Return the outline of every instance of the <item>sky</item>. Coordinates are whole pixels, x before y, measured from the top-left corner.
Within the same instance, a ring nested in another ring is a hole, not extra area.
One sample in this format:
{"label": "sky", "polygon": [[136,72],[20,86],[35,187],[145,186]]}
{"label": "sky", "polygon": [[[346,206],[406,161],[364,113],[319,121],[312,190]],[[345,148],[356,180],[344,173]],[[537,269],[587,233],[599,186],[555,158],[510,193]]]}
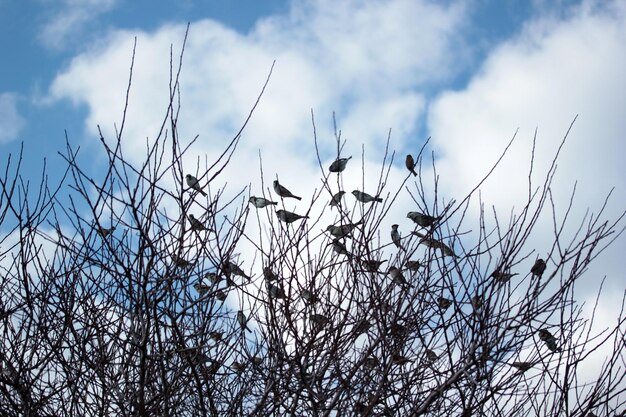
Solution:
{"label": "sky", "polygon": [[[266,92],[244,133],[235,164],[225,172],[231,187],[251,185],[251,194],[260,194],[259,155],[261,151],[266,184],[276,176],[295,193],[310,196],[320,185],[310,114],[313,109],[324,167],[337,157],[333,135],[333,112],[346,144],[342,156],[354,155],[350,164],[360,164],[363,153],[366,178],[348,178],[346,188],[375,183],[388,136],[396,155],[389,182],[401,183],[405,179],[404,154],[417,153],[427,137],[440,175],[440,192],[447,200],[463,198],[489,170],[514,134],[516,139],[500,166],[481,188],[481,196],[487,207],[495,206],[503,216],[524,203],[533,138],[536,134],[535,180],[540,182],[572,121],[577,118],[559,159],[554,188],[557,213],[563,214],[576,183],[576,203],[571,215],[579,222],[587,209],[598,211],[607,193],[614,189],[606,214],[614,220],[626,207],[626,139],[626,3],[622,1],[406,0],[368,1],[246,0],[157,2],[144,0],[0,0],[0,156],[18,152],[22,142],[25,150],[24,176],[36,182],[46,158],[52,179],[60,174],[65,138],[82,149],[87,168],[95,175],[105,167],[97,126],[110,139],[121,119],[134,40],[137,44],[124,146],[130,160],[141,161],[146,137],[155,137],[167,104],[170,46],[178,57],[188,21],[190,28],[181,77],[182,109],[179,136],[187,139],[200,135],[186,162],[192,171],[198,155],[216,156],[236,133],[256,99],[273,62],[275,66]],[[612,320],[611,309],[621,300],[625,281],[621,259],[626,250],[624,235],[600,257],[589,281],[582,284],[583,296],[592,297],[601,277],[607,276],[605,307],[596,314],[607,323]],[[405,216],[411,201],[400,201],[387,226],[401,218],[400,229],[407,233],[411,223]],[[545,219],[534,242],[550,236],[550,219]]]}

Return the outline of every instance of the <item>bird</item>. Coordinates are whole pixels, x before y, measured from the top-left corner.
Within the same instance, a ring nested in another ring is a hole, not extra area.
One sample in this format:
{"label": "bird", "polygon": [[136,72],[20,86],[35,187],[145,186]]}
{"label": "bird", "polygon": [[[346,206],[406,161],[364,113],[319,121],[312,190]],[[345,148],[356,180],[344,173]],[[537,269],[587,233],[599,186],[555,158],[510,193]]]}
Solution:
{"label": "bird", "polygon": [[269,205],[277,205],[278,203],[262,197],[258,197],[252,196],[249,199],[249,203],[250,203],[257,208],[264,208],[268,206]]}
{"label": "bird", "polygon": [[419,261],[411,260],[407,260],[405,263],[405,265],[408,269],[412,271],[416,271],[420,268],[421,264]]}
{"label": "bird", "polygon": [[470,301],[473,308],[476,310],[481,308],[483,304],[483,297],[480,295],[476,295],[472,297]]}
{"label": "bird", "polygon": [[220,301],[225,301],[227,297],[227,293],[223,290],[217,290],[214,294],[215,298],[216,298]]}
{"label": "bird", "polygon": [[518,275],[518,273],[503,272],[498,268],[489,277],[494,278],[496,282],[501,283],[505,283],[509,281],[512,277]]}
{"label": "bird", "polygon": [[432,362],[436,361],[438,359],[438,355],[433,351],[429,349],[426,349],[426,355],[428,360]]}
{"label": "bird", "polygon": [[115,229],[115,227],[106,228],[99,226],[95,227],[94,228],[96,232],[101,238],[105,238],[112,233]]}
{"label": "bird", "polygon": [[534,275],[540,278],[544,272],[546,268],[546,263],[543,259],[539,258],[535,262],[530,272]]}
{"label": "bird", "polygon": [[220,276],[214,272],[209,272],[205,274],[204,277],[205,278],[210,281],[213,285],[216,284],[221,281],[221,276]]}
{"label": "bird", "polygon": [[204,196],[208,195],[200,188],[198,179],[193,176],[189,174],[187,174],[185,178],[186,178],[186,182],[189,187],[197,191],[203,195]]}
{"label": "bird", "polygon": [[245,330],[251,331],[247,325],[247,321],[248,321],[245,315],[242,310],[239,310],[237,313],[237,320],[240,326],[242,331]]}
{"label": "bird", "polygon": [[444,297],[439,297],[437,301],[439,308],[445,311],[452,305],[452,300],[449,299]]}
{"label": "bird", "polygon": [[457,256],[451,248],[443,243],[437,240],[416,231],[411,232],[411,233],[421,238],[420,243],[421,243],[428,247],[436,249],[441,249],[444,255],[444,256],[448,256],[457,257]]}
{"label": "bird", "polygon": [[333,207],[339,205],[343,196],[345,193],[345,191],[339,191],[333,195],[330,203],[329,206]]}
{"label": "bird", "polygon": [[375,356],[371,356],[367,358],[366,358],[363,363],[364,366],[369,369],[372,369],[379,365],[380,362],[379,361]]}
{"label": "bird", "polygon": [[394,282],[400,285],[404,286],[408,286],[408,282],[402,273],[401,270],[396,267],[391,266],[388,270],[388,274],[392,277],[393,281]]}
{"label": "bird", "polygon": [[351,156],[347,158],[339,158],[337,159],[330,165],[329,170],[330,172],[334,172],[338,173],[343,171],[346,168],[347,162],[353,157]]}
{"label": "bird", "polygon": [[255,356],[250,358],[251,361],[254,366],[259,366],[263,363],[263,359],[260,357]]}
{"label": "bird", "polygon": [[191,230],[202,231],[207,229],[202,222],[195,218],[193,214],[189,214],[188,217],[191,226]]}
{"label": "bird", "polygon": [[268,266],[263,268],[263,275],[266,281],[277,281],[279,278],[273,271],[271,267]]}
{"label": "bird", "polygon": [[392,242],[400,249],[405,250],[402,245],[401,243],[401,239],[400,234],[398,230],[398,226],[399,225],[396,224],[392,225],[391,236]]}
{"label": "bird", "polygon": [[408,212],[406,217],[410,219],[415,223],[422,227],[427,228],[431,227],[435,224],[438,219],[435,217],[415,211],[410,211],[412,212]]}
{"label": "bird", "polygon": [[273,298],[280,299],[284,299],[286,295],[284,290],[280,287],[273,284],[268,281],[266,281],[266,286],[270,297]]}
{"label": "bird", "polygon": [[415,162],[413,157],[411,154],[407,154],[405,161],[406,168],[415,176],[417,176],[417,174],[415,171]]}
{"label": "bird", "polygon": [[319,297],[314,293],[313,292],[306,289],[303,289],[300,293],[301,297],[306,301],[310,303],[314,303],[318,301],[319,301]]}
{"label": "bird", "polygon": [[358,201],[359,201],[363,203],[377,202],[381,202],[384,200],[383,199],[377,196],[372,196],[368,194],[357,190],[353,190],[352,193]]}
{"label": "bird", "polygon": [[179,257],[176,255],[172,255],[171,257],[173,262],[176,267],[187,268],[191,267],[193,265],[192,262],[186,260],[186,259]]}
{"label": "bird", "polygon": [[351,232],[362,222],[355,223],[351,223],[339,226],[329,225],[326,230],[332,235],[337,238],[343,238],[341,237],[351,236]]}
{"label": "bird", "polygon": [[223,332],[217,331],[211,331],[209,334],[210,338],[217,342],[221,340],[223,336]]}
{"label": "bird", "polygon": [[240,373],[244,371],[246,367],[246,364],[235,361],[231,364],[231,368],[234,370],[238,373]]}
{"label": "bird", "polygon": [[330,322],[330,319],[324,315],[320,314],[311,314],[310,319],[315,325],[322,327],[326,325]]}
{"label": "bird", "polygon": [[377,261],[379,260],[361,260],[361,262],[367,272],[378,272],[381,265],[385,262],[387,262],[387,260]]}
{"label": "bird", "polygon": [[534,366],[535,365],[531,362],[514,362],[509,365],[518,369],[522,372],[524,372],[528,370]]}
{"label": "bird", "polygon": [[210,289],[211,288],[207,285],[200,282],[198,282],[193,285],[194,288],[201,296],[207,293]]}
{"label": "bird", "polygon": [[353,255],[347,250],[347,249],[343,243],[338,239],[333,239],[332,243],[331,244],[335,252],[342,255],[346,255],[350,257]]}
{"label": "bird", "polygon": [[399,353],[393,353],[391,358],[393,363],[401,366],[411,361],[405,356]]}
{"label": "bird", "polygon": [[365,333],[371,328],[372,324],[366,319],[361,320],[355,324],[352,330],[355,334],[359,335]]}
{"label": "bird", "polygon": [[252,278],[246,274],[238,265],[231,261],[226,261],[222,266],[222,271],[227,275],[234,275],[243,277],[248,279],[249,280]]}
{"label": "bird", "polygon": [[546,329],[542,329],[540,330],[539,331],[539,338],[545,343],[549,350],[553,352],[556,352],[561,350],[557,347],[557,339]]}
{"label": "bird", "polygon": [[281,209],[276,212],[278,219],[284,222],[289,224],[301,219],[309,218],[308,216],[304,216],[291,212],[286,211]]}
{"label": "bird", "polygon": [[288,197],[294,198],[301,201],[301,197],[296,196],[293,194],[286,188],[279,183],[278,180],[274,180],[273,183],[273,187],[275,192],[281,197],[286,198],[290,198]]}

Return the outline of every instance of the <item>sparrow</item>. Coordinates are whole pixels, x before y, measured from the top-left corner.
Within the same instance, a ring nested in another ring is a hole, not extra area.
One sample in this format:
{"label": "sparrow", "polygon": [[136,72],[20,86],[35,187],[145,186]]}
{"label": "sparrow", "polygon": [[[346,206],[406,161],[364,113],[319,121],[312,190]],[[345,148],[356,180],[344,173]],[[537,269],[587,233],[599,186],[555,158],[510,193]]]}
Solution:
{"label": "sparrow", "polygon": [[347,237],[351,237],[351,233],[361,222],[352,223],[339,226],[329,225],[326,230],[332,235],[337,238]]}
{"label": "sparrow", "polygon": [[220,282],[221,280],[221,276],[218,275],[214,272],[209,272],[205,274],[204,277],[214,285]]}
{"label": "sparrow", "polygon": [[359,190],[353,190],[352,193],[358,201],[362,202],[363,203],[369,203],[374,201],[377,202],[382,202],[383,200],[384,199],[378,197],[378,196],[374,197],[366,193],[358,191]]}
{"label": "sparrow", "polygon": [[482,307],[483,303],[483,297],[480,295],[476,295],[471,298],[471,304],[474,309],[478,309]]}
{"label": "sparrow", "polygon": [[276,281],[279,279],[278,275],[277,275],[272,271],[271,267],[268,266],[263,268],[263,275],[266,281]]}
{"label": "sparrow", "polygon": [[542,329],[540,330],[539,331],[539,338],[545,343],[549,350],[553,352],[556,352],[561,350],[557,347],[557,341],[555,337],[546,329]]}
{"label": "sparrow", "polygon": [[342,255],[346,255],[350,257],[353,255],[347,250],[345,246],[340,240],[335,238],[332,242],[331,244],[335,252]]}
{"label": "sparrow", "polygon": [[254,366],[259,366],[263,363],[263,359],[259,357],[255,356],[250,358],[251,361]]}
{"label": "sparrow", "polygon": [[330,321],[329,318],[321,314],[312,314],[310,317],[311,322],[318,326],[323,326],[327,325]]}
{"label": "sparrow", "polygon": [[281,209],[276,212],[278,219],[284,222],[289,224],[301,219],[309,218],[308,216],[304,216],[291,212],[286,211]]}
{"label": "sparrow", "polygon": [[404,250],[406,250],[402,247],[401,243],[401,239],[400,234],[397,229],[398,229],[398,225],[394,224],[393,226],[392,224],[391,237],[392,241],[399,249]]}
{"label": "sparrow", "polygon": [[546,263],[543,259],[539,258],[535,262],[530,272],[534,275],[540,278],[544,272],[546,268]]}
{"label": "sparrow", "polygon": [[381,265],[385,262],[387,262],[387,260],[378,261],[376,260],[361,260],[361,262],[367,272],[374,272],[372,273],[378,272]]}
{"label": "sparrow", "polygon": [[415,162],[413,157],[411,154],[407,154],[405,161],[406,168],[415,176],[417,176],[417,174],[415,171]]}
{"label": "sparrow", "polygon": [[211,331],[209,334],[210,338],[217,342],[221,340],[223,336],[223,332],[217,331]]}
{"label": "sparrow", "polygon": [[339,158],[332,163],[329,168],[330,173],[331,172],[336,172],[338,173],[343,171],[346,168],[347,162],[353,157],[351,156],[347,158]]}
{"label": "sparrow", "polygon": [[286,295],[285,296],[285,291],[281,288],[267,281],[266,282],[266,286],[270,297],[273,298],[280,299],[284,299]]}
{"label": "sparrow", "polygon": [[388,269],[388,273],[392,278],[394,283],[404,286],[408,286],[409,284],[408,282],[402,273],[401,270],[396,267],[391,267]]}
{"label": "sparrow", "polygon": [[393,363],[399,365],[403,365],[411,361],[405,356],[399,353],[393,353],[391,358]]}
{"label": "sparrow", "polygon": [[434,226],[434,225],[438,219],[432,216],[418,212],[412,211],[408,212],[406,217],[410,219],[415,223],[424,228],[428,228]]}
{"label": "sparrow", "polygon": [[94,228],[96,232],[101,238],[105,238],[111,234],[115,229],[115,227],[107,228],[109,229],[99,226],[94,227]]}
{"label": "sparrow", "polygon": [[210,289],[211,288],[207,285],[200,282],[198,282],[193,285],[194,288],[201,296],[207,293]]}
{"label": "sparrow", "polygon": [[426,349],[426,356],[429,361],[433,362],[437,360],[438,359],[438,355],[433,351],[429,349]]}
{"label": "sparrow", "polygon": [[197,191],[203,195],[204,196],[208,195],[200,188],[199,181],[193,176],[189,174],[187,174],[185,178],[186,178],[186,182],[189,187]]}
{"label": "sparrow", "polygon": [[319,301],[319,299],[316,294],[306,289],[303,289],[300,294],[302,298],[306,301],[310,303],[314,303],[318,301]]}
{"label": "sparrow", "polygon": [[195,218],[193,214],[189,214],[188,217],[191,227],[192,230],[200,231],[207,230],[205,226],[199,220]]}
{"label": "sparrow", "polygon": [[370,329],[371,325],[371,323],[366,319],[362,319],[354,325],[353,329],[352,329],[355,334],[359,335],[365,333]]}
{"label": "sparrow", "polygon": [[269,205],[277,205],[278,203],[264,198],[262,197],[257,197],[253,196],[249,198],[249,203],[250,203],[257,208],[264,208],[268,206]]}
{"label": "sparrow", "polygon": [[499,283],[506,283],[514,276],[519,274],[517,273],[502,272],[498,267],[490,276],[492,279],[493,277],[495,281]]}
{"label": "sparrow", "polygon": [[340,204],[342,198],[345,193],[345,191],[340,191],[333,195],[333,196],[329,205],[330,206],[336,206]]}
{"label": "sparrow", "polygon": [[294,198],[301,201],[301,197],[296,196],[291,193],[288,189],[283,186],[279,184],[278,180],[274,180],[273,182],[273,186],[274,190],[280,197],[287,198],[289,197]]}
{"label": "sparrow", "polygon": [[531,362],[514,362],[510,364],[511,366],[516,368],[523,372],[527,371],[528,370],[533,367],[534,364]]}
{"label": "sparrow", "polygon": [[449,299],[444,297],[440,297],[437,299],[438,307],[444,311],[452,305],[452,300]]}
{"label": "sparrow", "polygon": [[244,371],[246,367],[246,364],[235,361],[231,364],[231,368],[237,372],[238,374]]}
{"label": "sparrow", "polygon": [[226,292],[222,290],[219,290],[214,293],[215,298],[216,298],[220,301],[225,301],[227,297],[227,293]]}
{"label": "sparrow", "polygon": [[444,255],[444,256],[448,256],[457,257],[453,250],[442,242],[429,237],[419,232],[413,231],[411,233],[421,238],[420,243],[421,243],[428,247],[436,249],[441,249]]}
{"label": "sparrow", "polygon": [[408,260],[405,262],[405,266],[410,270],[415,272],[416,271],[420,268],[421,264],[419,261],[412,260]]}
{"label": "sparrow", "polygon": [[245,315],[242,310],[239,310],[237,313],[237,320],[240,326],[242,331],[246,330],[251,331],[247,325],[247,321],[248,321]]}
{"label": "sparrow", "polygon": [[231,261],[226,261],[222,266],[222,271],[227,275],[234,275],[243,277],[248,279],[249,280],[252,278],[246,274],[238,265]]}
{"label": "sparrow", "polygon": [[192,262],[186,260],[186,259],[179,257],[176,255],[172,255],[171,257],[173,262],[176,267],[187,268],[191,267],[193,265]]}
{"label": "sparrow", "polygon": [[364,366],[369,369],[372,369],[379,365],[380,362],[379,361],[376,357],[372,356],[371,356],[367,358],[366,358],[363,363]]}

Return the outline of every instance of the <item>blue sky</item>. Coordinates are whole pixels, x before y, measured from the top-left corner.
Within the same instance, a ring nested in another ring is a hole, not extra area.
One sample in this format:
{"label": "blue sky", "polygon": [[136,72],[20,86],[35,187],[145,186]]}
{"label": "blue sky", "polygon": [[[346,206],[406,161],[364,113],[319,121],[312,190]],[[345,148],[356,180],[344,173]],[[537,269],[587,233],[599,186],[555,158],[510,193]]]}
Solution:
{"label": "blue sky", "polygon": [[[310,110],[314,110],[325,163],[333,160],[332,111],[347,142],[345,153],[359,158],[365,146],[366,181],[375,184],[383,146],[391,128],[391,147],[401,154],[416,152],[428,135],[437,158],[441,194],[460,200],[487,171],[518,128],[518,139],[498,171],[482,188],[482,197],[505,213],[523,203],[527,193],[526,175],[533,136],[537,128],[537,179],[546,170],[559,143],[575,116],[579,115],[560,161],[554,194],[560,210],[566,206],[574,181],[578,179],[576,216],[598,209],[606,193],[616,187],[607,213],[615,217],[625,208],[626,171],[623,164],[626,147],[626,4],[622,1],[534,1],[467,0],[435,2],[419,0],[359,1],[218,1],[42,0],[18,1],[0,0],[0,155],[16,152],[23,141],[26,153],[24,176],[36,180],[46,156],[53,179],[63,165],[56,152],[64,149],[65,129],[73,146],[82,146],[85,166],[96,176],[100,169],[96,125],[109,137],[120,120],[134,36],[138,39],[134,79],[124,145],[129,159],[141,160],[145,138],[154,135],[165,112],[170,44],[179,50],[187,21],[191,26],[181,81],[183,110],[179,127],[181,137],[200,136],[187,163],[192,167],[197,156],[215,157],[238,129],[259,92],[273,60],[277,62],[269,87],[243,138],[238,154],[239,166],[254,167],[248,172],[225,171],[231,187],[252,185],[252,194],[259,193],[258,154],[261,149],[268,183],[277,174],[291,188],[309,196],[319,184],[319,170],[314,154]],[[617,299],[624,289],[621,257],[626,249],[623,236],[602,259],[601,276],[606,275]],[[406,174],[400,157],[390,175],[390,182],[401,183]],[[389,217],[405,218],[408,197]],[[361,178],[352,178],[346,188],[360,184]]]}

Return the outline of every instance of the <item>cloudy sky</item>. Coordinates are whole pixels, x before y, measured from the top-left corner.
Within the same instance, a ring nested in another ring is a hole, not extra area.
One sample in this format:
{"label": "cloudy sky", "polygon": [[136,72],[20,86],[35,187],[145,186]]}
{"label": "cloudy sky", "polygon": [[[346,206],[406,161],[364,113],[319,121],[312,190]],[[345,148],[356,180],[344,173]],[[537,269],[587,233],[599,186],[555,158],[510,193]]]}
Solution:
{"label": "cloudy sky", "polygon": [[[310,112],[314,111],[323,165],[336,158],[332,114],[347,143],[342,155],[354,155],[352,163],[360,167],[364,149],[365,181],[357,174],[347,180],[346,189],[359,188],[362,181],[375,186],[387,136],[397,154],[389,182],[401,183],[405,179],[404,154],[417,152],[428,136],[437,162],[441,194],[446,200],[461,199],[486,174],[516,131],[516,140],[499,168],[480,191],[487,207],[494,205],[506,216],[512,207],[520,208],[527,194],[527,173],[536,130],[535,180],[540,182],[569,126],[577,118],[561,156],[554,186],[557,210],[564,211],[575,180],[577,184],[575,219],[581,219],[587,207],[597,212],[609,190],[616,187],[606,213],[614,218],[626,208],[626,137],[626,3],[622,1],[411,0],[365,1],[249,0],[156,2],[145,0],[0,0],[0,155],[16,152],[23,141],[26,154],[24,175],[36,180],[46,157],[53,177],[62,164],[56,153],[64,148],[65,136],[89,155],[86,169],[101,170],[97,125],[110,138],[121,120],[135,36],[137,45],[124,145],[129,159],[142,160],[145,140],[157,134],[167,106],[170,47],[178,57],[187,22],[191,22],[181,78],[180,138],[200,137],[185,163],[194,171],[196,157],[217,155],[240,127],[260,91],[272,63],[276,62],[269,86],[242,139],[235,166],[227,173],[230,187],[252,185],[252,194],[260,194],[259,150],[262,154],[266,184],[277,175],[286,186],[309,198],[320,185]],[[602,267],[594,270],[593,286],[606,274],[614,302],[621,298],[625,282],[621,260],[626,248],[624,236],[598,260]],[[402,217],[401,230],[407,232],[411,222]],[[401,206],[396,215],[404,217],[407,205]]]}

